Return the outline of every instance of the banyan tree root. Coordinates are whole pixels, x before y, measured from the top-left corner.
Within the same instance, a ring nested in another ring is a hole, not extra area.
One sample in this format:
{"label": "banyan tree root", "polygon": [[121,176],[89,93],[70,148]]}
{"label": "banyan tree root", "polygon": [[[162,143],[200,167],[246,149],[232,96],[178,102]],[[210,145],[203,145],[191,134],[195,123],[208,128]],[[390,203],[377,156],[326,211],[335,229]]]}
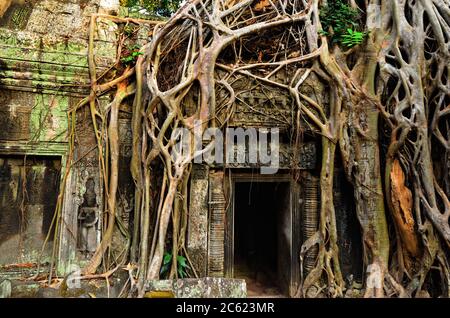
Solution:
{"label": "banyan tree root", "polygon": [[[199,154],[191,143],[187,151],[173,155],[179,137],[177,128],[186,128],[192,138],[210,127],[225,128],[233,116],[237,102],[244,103],[242,95],[253,90],[277,92],[291,101],[293,118],[276,117],[295,138],[294,148],[301,141],[299,137],[307,129],[321,140],[320,201],[318,228],[303,244],[299,256],[301,260],[312,247],[317,250],[317,258],[299,287],[298,296],[315,296],[321,293],[331,297],[343,297],[346,288],[340,264],[333,196],[334,167],[336,156],[341,156],[346,176],[354,187],[354,201],[363,239],[366,297],[440,295],[449,296],[448,250],[450,245],[449,161],[450,145],[448,117],[450,113],[449,51],[450,37],[450,0],[349,1],[348,5],[361,12],[361,22],[367,35],[363,42],[350,48],[331,41],[322,32],[320,12],[327,1],[312,0],[278,1],[252,0],[190,0],[165,23],[155,25],[151,41],[141,49],[136,65],[108,84],[98,84],[95,72],[91,74],[92,94],[79,105],[91,107],[94,125],[97,117],[95,96],[103,89],[116,89],[116,96],[110,107],[104,135],[110,146],[111,156],[100,153],[107,192],[108,225],[99,248],[85,273],[96,271],[110,242],[116,208],[117,176],[117,110],[126,95],[134,94],[132,127],[133,133],[133,152],[131,171],[136,186],[134,220],[130,260],[138,265],[137,289],[142,297],[146,279],[160,279],[164,252],[171,252],[173,262],[168,277],[177,278],[177,254],[189,257],[184,246],[188,213],[187,192],[192,161]],[[304,94],[303,86],[310,80],[321,82],[325,88],[324,99]],[[432,158],[433,150],[446,155]],[[246,105],[258,113],[258,105]],[[103,138],[100,133],[98,139],[101,149]],[[440,275],[431,275],[431,271],[438,271]]]}

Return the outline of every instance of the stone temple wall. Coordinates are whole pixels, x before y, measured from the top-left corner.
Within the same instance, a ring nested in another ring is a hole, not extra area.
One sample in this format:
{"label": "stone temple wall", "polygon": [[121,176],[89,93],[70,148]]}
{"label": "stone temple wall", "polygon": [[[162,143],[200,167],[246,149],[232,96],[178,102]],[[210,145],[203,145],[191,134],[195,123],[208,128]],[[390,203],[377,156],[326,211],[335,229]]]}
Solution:
{"label": "stone temple wall", "polygon": [[[26,0],[22,2],[13,0],[0,19],[0,228],[5,235],[0,236],[0,265],[15,263],[36,262],[52,219],[61,178],[65,170],[64,164],[68,146],[67,141],[68,123],[67,110],[77,104],[81,99],[89,94],[89,77],[87,60],[89,20],[92,13],[116,14],[119,0]],[[69,177],[69,185],[63,210],[64,225],[60,234],[63,239],[58,252],[62,269],[81,259],[77,253],[77,229],[80,206],[86,207],[89,200],[98,214],[101,210],[101,188],[96,159],[95,141],[87,134],[91,128],[87,124],[79,138],[80,145],[74,154],[76,163]],[[99,17],[95,38],[95,57],[99,74],[116,60],[116,48],[117,24]],[[49,247],[41,261],[48,261],[53,237],[49,237]],[[95,242],[100,236],[100,222],[94,237]],[[121,127],[128,127],[123,122],[126,118],[121,121]],[[101,102],[108,102],[107,96]],[[39,184],[40,191],[36,192]]]}

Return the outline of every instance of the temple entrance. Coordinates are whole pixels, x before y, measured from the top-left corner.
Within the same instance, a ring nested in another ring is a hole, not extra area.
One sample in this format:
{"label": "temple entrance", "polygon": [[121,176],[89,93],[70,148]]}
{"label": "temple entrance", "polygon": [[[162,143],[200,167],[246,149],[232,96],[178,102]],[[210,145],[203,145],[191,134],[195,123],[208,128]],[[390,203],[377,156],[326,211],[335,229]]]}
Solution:
{"label": "temple entrance", "polygon": [[234,244],[233,255],[233,277],[246,279],[247,285],[248,297],[290,297],[292,279],[291,275],[292,267],[291,249],[292,245],[292,228],[291,183],[287,181],[266,181],[261,182],[249,181],[235,181],[234,186],[233,240]]}

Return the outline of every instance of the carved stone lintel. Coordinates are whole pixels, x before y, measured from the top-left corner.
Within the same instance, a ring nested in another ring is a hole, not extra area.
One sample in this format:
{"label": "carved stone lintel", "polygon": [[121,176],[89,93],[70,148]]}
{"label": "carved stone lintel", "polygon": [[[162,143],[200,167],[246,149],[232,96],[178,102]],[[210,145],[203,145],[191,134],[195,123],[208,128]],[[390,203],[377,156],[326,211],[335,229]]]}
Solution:
{"label": "carved stone lintel", "polygon": [[[278,161],[279,169],[290,169],[294,167],[303,170],[314,169],[317,164],[317,145],[313,142],[310,142],[301,144],[299,149],[299,153],[296,160],[293,152],[293,148],[288,144],[280,143],[279,148]],[[242,163],[228,162],[225,165],[226,168],[259,168],[263,166],[270,166],[270,164],[266,164],[264,165],[258,162],[254,163],[248,161],[248,148],[247,146],[245,156],[246,162]],[[233,144],[234,148],[234,153],[237,154],[239,150],[237,146]],[[216,164],[216,167],[220,167],[223,165]]]}

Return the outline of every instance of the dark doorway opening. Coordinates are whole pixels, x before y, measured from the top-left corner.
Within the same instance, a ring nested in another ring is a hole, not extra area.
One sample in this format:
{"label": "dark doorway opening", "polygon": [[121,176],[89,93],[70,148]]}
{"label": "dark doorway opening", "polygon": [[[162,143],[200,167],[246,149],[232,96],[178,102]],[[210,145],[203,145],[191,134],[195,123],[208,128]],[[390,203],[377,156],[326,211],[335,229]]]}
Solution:
{"label": "dark doorway opening", "polygon": [[234,277],[245,279],[247,284],[248,297],[266,296],[264,297],[276,296],[281,297],[289,295],[290,273],[291,262],[290,251],[291,220],[290,215],[290,182],[235,182],[234,221]]}
{"label": "dark doorway opening", "polygon": [[52,243],[54,235],[54,229],[51,225],[54,215],[59,190],[61,165],[61,157],[33,156],[23,156],[1,155],[0,160],[0,264],[32,263],[38,260],[45,238],[49,235],[48,243],[41,259],[42,262],[48,260],[52,249]]}

